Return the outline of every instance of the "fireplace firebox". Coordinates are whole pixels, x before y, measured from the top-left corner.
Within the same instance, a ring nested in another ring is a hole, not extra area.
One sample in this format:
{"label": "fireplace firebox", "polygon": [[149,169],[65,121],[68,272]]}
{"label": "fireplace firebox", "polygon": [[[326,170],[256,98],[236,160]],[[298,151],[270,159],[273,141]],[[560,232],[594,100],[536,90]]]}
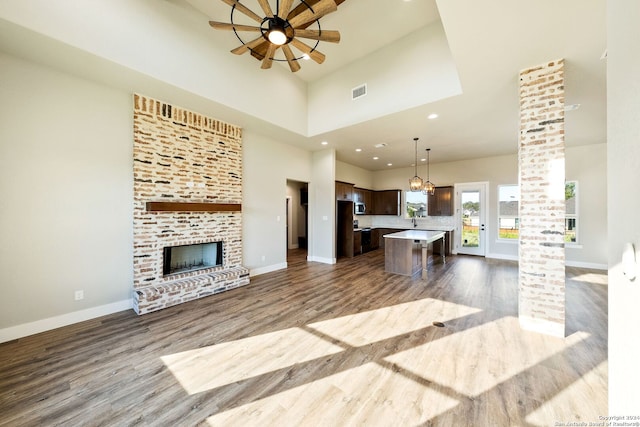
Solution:
{"label": "fireplace firebox", "polygon": [[195,271],[220,266],[223,264],[223,241],[166,247],[163,248],[163,276]]}

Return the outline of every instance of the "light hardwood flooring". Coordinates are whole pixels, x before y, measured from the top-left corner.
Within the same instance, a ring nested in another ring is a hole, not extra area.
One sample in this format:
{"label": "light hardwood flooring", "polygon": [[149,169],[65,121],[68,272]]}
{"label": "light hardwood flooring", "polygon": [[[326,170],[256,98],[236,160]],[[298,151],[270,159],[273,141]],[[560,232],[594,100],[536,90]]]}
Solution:
{"label": "light hardwood flooring", "polygon": [[[598,421],[598,415],[607,415],[607,273],[567,267],[567,337],[560,339],[520,330],[517,317],[517,263],[465,256],[450,256],[445,264],[431,264],[428,282],[385,273],[382,249],[330,265],[304,261],[304,251],[290,251],[289,269],[253,277],[249,286],[142,316],[126,311],[0,345],[0,426],[125,426],[130,425],[193,426],[551,426],[572,421]],[[433,322],[444,322],[444,327],[433,326]]]}

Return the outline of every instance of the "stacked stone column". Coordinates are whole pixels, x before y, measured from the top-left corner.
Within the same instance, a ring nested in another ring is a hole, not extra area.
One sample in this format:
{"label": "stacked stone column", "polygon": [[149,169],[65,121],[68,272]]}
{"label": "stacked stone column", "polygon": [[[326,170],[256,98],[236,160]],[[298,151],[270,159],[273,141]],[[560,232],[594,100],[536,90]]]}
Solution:
{"label": "stacked stone column", "polygon": [[564,60],[560,59],[520,71],[520,127],[519,150],[520,211],[519,264],[519,318],[522,328],[551,335],[563,337],[565,333],[565,251],[564,247],[565,199],[564,86]]}

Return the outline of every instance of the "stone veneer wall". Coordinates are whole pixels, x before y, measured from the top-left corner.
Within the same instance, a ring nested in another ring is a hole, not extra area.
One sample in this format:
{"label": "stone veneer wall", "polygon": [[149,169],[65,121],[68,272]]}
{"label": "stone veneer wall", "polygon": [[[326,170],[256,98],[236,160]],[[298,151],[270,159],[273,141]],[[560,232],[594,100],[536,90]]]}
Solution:
{"label": "stone veneer wall", "polygon": [[[134,309],[139,315],[217,293],[249,283],[249,271],[242,266],[242,212],[146,212],[146,202],[183,202],[240,204],[242,200],[242,135],[241,128],[137,94],[134,94],[134,144],[133,161],[134,183],[134,284]],[[203,243],[213,241],[223,241],[223,266],[163,277],[163,247]]]}
{"label": "stone veneer wall", "polygon": [[565,336],[565,251],[564,247],[565,205],[564,80],[564,59],[520,71],[520,134],[519,149],[520,189],[519,286],[519,319],[523,328],[561,337]]}

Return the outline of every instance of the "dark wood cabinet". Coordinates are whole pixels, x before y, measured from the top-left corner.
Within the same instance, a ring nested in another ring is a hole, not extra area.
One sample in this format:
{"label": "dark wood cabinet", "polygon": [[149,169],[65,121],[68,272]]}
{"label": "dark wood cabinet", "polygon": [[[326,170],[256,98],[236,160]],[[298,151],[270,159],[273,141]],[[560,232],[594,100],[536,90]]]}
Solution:
{"label": "dark wood cabinet", "polygon": [[346,183],[347,182],[336,181],[335,184],[336,199],[339,201],[354,201],[353,195],[354,191],[354,184]]}
{"label": "dark wood cabinet", "polygon": [[446,186],[444,187],[436,187],[434,195],[428,195],[428,216],[452,216],[454,212],[453,186]]}
{"label": "dark wood cabinet", "polygon": [[373,214],[373,191],[371,190],[360,188],[355,187],[353,192],[354,196],[354,203],[362,203],[365,205],[365,209],[364,214],[369,215]]}
{"label": "dark wood cabinet", "polygon": [[371,250],[374,250],[379,248],[379,244],[380,234],[379,229],[372,229],[371,232]]}
{"label": "dark wood cabinet", "polygon": [[337,201],[336,216],[337,216],[336,229],[336,241],[337,257],[348,257],[350,258],[354,256],[354,239],[353,216],[353,202],[347,201]]}
{"label": "dark wood cabinet", "polygon": [[362,241],[361,237],[362,235],[361,231],[353,231],[353,255],[358,255],[362,253]]}
{"label": "dark wood cabinet", "polygon": [[373,191],[373,215],[399,215],[400,209],[400,198],[401,190],[382,190],[382,191]]}
{"label": "dark wood cabinet", "polygon": [[385,272],[409,276],[416,276],[420,274],[422,269],[422,244],[412,240],[389,238],[385,246]]}

